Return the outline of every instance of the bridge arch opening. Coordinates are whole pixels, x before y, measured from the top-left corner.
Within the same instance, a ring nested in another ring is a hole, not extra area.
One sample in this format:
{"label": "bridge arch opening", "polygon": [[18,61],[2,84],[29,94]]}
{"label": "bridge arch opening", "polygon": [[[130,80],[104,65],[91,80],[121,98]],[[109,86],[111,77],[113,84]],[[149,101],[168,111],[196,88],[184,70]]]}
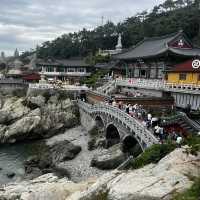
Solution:
{"label": "bridge arch opening", "polygon": [[112,124],[111,124],[107,127],[106,132],[107,148],[108,148],[116,144],[120,143],[120,135],[117,128]]}
{"label": "bridge arch opening", "polygon": [[104,124],[102,118],[99,116],[98,115],[95,119],[96,126],[99,128],[103,128],[104,126]]}
{"label": "bridge arch opening", "polygon": [[122,151],[125,153],[129,153],[135,156],[139,155],[142,151],[142,149],[140,145],[136,139],[135,140],[134,136],[130,135],[127,135],[123,138],[122,143]]}

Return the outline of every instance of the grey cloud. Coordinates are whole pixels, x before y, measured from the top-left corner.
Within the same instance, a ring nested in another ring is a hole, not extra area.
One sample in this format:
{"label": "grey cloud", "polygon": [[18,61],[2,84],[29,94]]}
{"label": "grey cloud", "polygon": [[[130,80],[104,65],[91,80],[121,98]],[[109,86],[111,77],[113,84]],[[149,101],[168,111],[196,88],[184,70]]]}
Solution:
{"label": "grey cloud", "polygon": [[152,8],[153,6],[163,2],[165,0],[114,0],[56,0],[0,0],[0,50],[5,50],[10,51],[18,46],[22,50],[33,48],[37,44],[39,44],[47,40],[50,40],[64,33],[74,31],[80,30],[84,27],[91,28],[101,24],[101,16],[105,16],[105,20],[111,20],[115,22],[118,22],[143,10]]}

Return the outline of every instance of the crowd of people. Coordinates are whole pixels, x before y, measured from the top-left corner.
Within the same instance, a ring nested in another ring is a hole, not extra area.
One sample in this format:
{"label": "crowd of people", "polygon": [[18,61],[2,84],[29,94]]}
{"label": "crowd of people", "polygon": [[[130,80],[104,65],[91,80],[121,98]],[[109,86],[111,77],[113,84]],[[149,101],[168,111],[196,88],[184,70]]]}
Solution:
{"label": "crowd of people", "polygon": [[149,113],[142,105],[134,104],[135,105],[129,104],[125,104],[122,102],[116,102],[115,99],[109,99],[106,103],[107,105],[111,105],[114,107],[116,107],[125,112],[132,117],[136,118],[137,120],[141,122],[141,124],[152,132],[153,132],[156,137],[159,138],[160,142],[162,143],[167,140],[171,140],[175,142],[179,145],[182,143],[185,133],[184,132],[181,128],[177,129],[178,126],[169,128],[164,128],[166,127],[162,126],[162,122],[160,118],[156,116],[153,116],[150,111]]}

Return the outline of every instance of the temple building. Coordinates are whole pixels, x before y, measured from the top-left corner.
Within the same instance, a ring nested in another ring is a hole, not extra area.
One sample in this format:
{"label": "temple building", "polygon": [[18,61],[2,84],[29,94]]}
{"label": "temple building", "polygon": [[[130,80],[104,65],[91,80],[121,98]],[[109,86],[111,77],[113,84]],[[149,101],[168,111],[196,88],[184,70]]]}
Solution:
{"label": "temple building", "polygon": [[49,58],[45,60],[39,59],[36,61],[36,67],[40,74],[45,75],[48,80],[59,80],[68,82],[70,84],[80,83],[81,80],[89,76],[90,76],[92,69],[93,69],[91,65],[86,63],[85,60],[81,59],[71,59],[61,60]]}
{"label": "temple building", "polygon": [[194,85],[200,85],[200,60],[196,59],[194,60],[193,59],[186,61],[186,62],[175,65],[171,70],[167,71],[167,74],[166,79],[167,83],[177,84]]}
{"label": "temple building", "polygon": [[191,58],[194,58],[200,56],[200,48],[196,48],[182,31],[178,31],[180,32],[160,37],[146,38],[135,46],[129,49],[125,52],[113,56],[113,58],[117,63],[113,69],[118,74],[131,78],[159,79],[165,79],[166,71],[171,69],[175,64],[183,62]]}

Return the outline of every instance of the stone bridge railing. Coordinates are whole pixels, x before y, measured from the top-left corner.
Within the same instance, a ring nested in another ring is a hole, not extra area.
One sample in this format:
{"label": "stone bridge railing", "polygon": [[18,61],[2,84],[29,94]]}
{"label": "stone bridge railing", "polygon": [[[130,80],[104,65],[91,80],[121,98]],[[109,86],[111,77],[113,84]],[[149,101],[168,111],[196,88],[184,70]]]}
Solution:
{"label": "stone bridge railing", "polygon": [[111,118],[115,118],[119,124],[119,126],[125,126],[129,131],[135,135],[134,137],[138,140],[142,147],[143,148],[151,146],[151,145],[159,143],[158,139],[154,136],[152,132],[151,132],[142,124],[136,119],[128,115],[128,114],[121,110],[115,107],[108,105],[106,105],[102,103],[93,105],[80,101],[78,101],[78,107],[87,113],[88,113],[91,115],[96,113],[101,114],[105,114],[111,117]]}

